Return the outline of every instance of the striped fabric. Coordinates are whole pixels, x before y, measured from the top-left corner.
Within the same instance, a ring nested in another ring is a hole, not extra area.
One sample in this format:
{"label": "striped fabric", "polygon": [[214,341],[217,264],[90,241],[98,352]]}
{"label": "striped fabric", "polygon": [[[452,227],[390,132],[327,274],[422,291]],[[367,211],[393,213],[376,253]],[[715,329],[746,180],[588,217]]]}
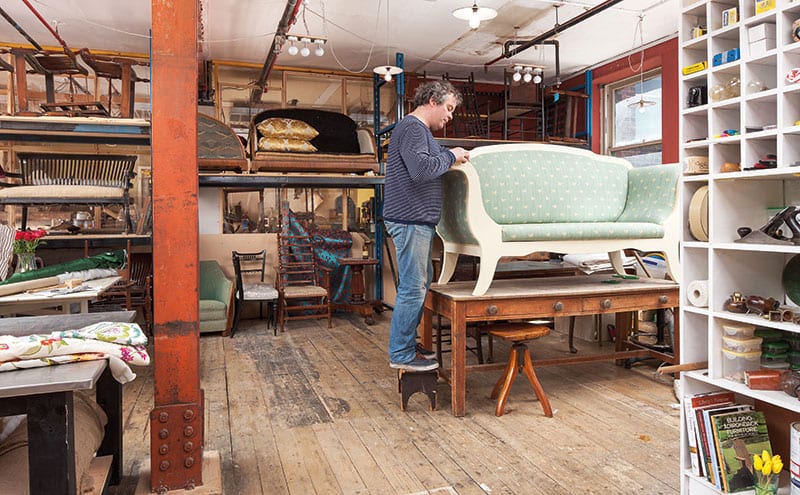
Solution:
{"label": "striped fabric", "polygon": [[4,280],[7,278],[13,252],[13,243],[15,235],[15,229],[7,225],[0,225],[0,281]]}

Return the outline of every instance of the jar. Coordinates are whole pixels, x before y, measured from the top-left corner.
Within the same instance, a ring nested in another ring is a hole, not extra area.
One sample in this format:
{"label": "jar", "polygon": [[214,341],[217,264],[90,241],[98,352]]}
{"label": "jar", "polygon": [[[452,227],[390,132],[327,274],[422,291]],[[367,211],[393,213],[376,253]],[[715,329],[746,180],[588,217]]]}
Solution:
{"label": "jar", "polygon": [[766,86],[762,82],[755,80],[747,83],[746,94],[751,95],[766,90]]}
{"label": "jar", "polygon": [[712,101],[720,101],[726,98],[725,93],[725,87],[719,84],[712,87],[709,95]]}
{"label": "jar", "polygon": [[739,77],[735,76],[730,79],[726,85],[726,89],[725,94],[729,98],[737,97],[741,95],[741,85]]}

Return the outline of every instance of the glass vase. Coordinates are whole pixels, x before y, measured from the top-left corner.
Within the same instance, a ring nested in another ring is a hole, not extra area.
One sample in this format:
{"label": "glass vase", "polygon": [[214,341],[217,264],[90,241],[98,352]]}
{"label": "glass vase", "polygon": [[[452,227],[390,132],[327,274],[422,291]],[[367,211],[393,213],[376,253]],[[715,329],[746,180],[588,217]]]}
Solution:
{"label": "glass vase", "polygon": [[771,476],[769,480],[757,480],[754,487],[755,495],[776,495],[778,490],[779,476]]}
{"label": "glass vase", "polygon": [[31,252],[32,253],[16,253],[16,265],[14,273],[23,273],[37,269],[36,258],[35,253]]}

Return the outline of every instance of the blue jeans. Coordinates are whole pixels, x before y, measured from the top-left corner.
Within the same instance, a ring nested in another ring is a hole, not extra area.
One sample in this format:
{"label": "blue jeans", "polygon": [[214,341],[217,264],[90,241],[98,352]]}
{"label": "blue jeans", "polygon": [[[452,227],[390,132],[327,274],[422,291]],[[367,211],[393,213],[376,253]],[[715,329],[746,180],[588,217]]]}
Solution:
{"label": "blue jeans", "polygon": [[385,225],[394,242],[398,267],[399,283],[390,328],[388,347],[390,362],[397,363],[407,363],[416,359],[416,343],[417,329],[422,315],[425,298],[433,277],[432,254],[432,246],[435,230],[433,226],[402,224],[386,221]]}

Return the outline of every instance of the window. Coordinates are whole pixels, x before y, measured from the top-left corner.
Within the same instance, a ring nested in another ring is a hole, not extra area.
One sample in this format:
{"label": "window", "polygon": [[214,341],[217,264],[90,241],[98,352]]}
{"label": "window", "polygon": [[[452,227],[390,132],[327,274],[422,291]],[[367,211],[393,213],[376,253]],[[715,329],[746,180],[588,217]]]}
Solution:
{"label": "window", "polygon": [[660,69],[645,74],[643,78],[638,75],[607,86],[605,91],[604,120],[606,131],[605,152],[610,155],[626,158],[636,167],[662,164],[661,124],[662,120],[662,85]]}

